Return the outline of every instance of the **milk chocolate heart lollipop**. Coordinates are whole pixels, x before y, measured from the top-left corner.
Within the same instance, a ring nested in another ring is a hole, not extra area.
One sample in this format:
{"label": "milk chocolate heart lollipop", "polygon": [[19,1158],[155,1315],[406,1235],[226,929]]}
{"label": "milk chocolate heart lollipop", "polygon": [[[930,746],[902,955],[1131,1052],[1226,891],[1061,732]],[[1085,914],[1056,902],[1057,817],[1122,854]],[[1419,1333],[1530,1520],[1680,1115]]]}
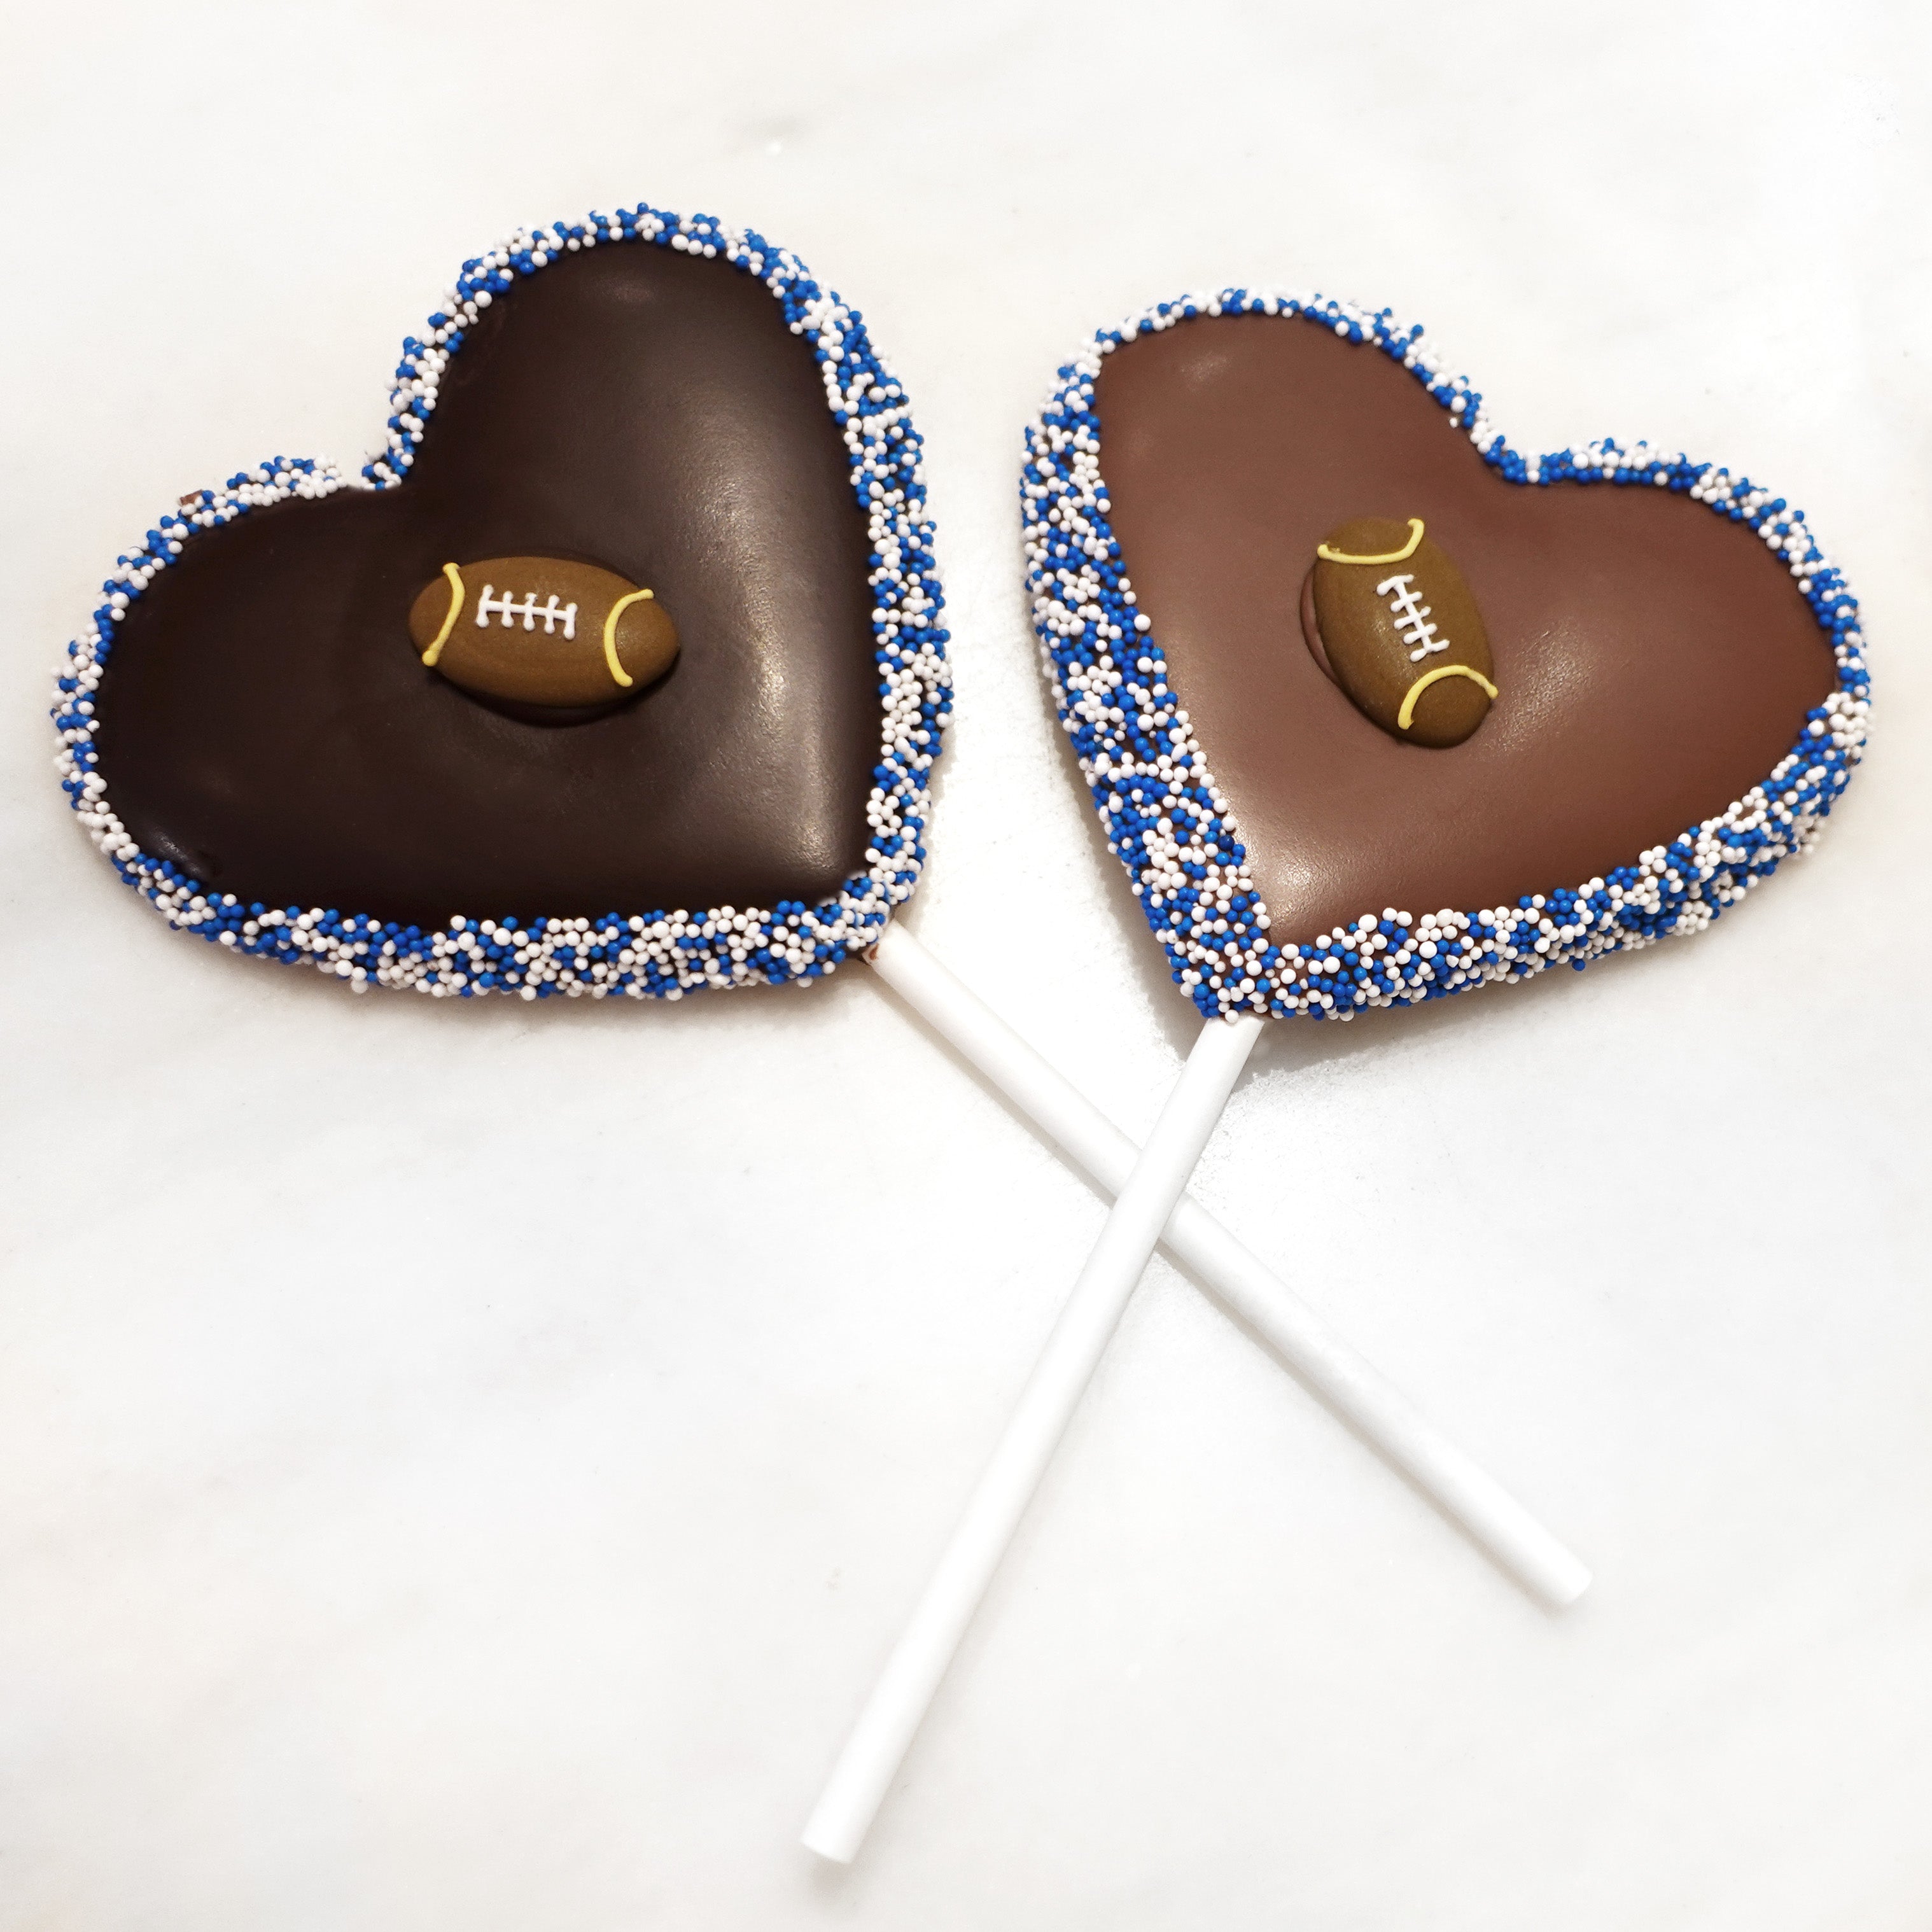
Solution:
{"label": "milk chocolate heart lollipop", "polygon": [[[838,1857],[855,1851],[1268,1015],[1346,1017],[1368,1006],[1403,1006],[1703,927],[1810,839],[1862,751],[1868,692],[1856,604],[1796,511],[1720,468],[1609,442],[1534,460],[1511,452],[1469,388],[1384,314],[1234,291],[1160,306],[1096,339],[1071,364],[1030,437],[1022,488],[1034,613],[1060,711],[1109,836],[1180,985],[1208,1021],[814,1816],[806,1841]],[[1588,1582],[1574,1560],[1548,1573],[1544,1594],[1567,1601]]]}
{"label": "milk chocolate heart lollipop", "polygon": [[1613,440],[1528,459],[1510,448],[1466,381],[1445,377],[1418,331],[1345,305],[1229,292],[1162,306],[1101,338],[1073,364],[1032,436],[1025,488],[1035,614],[1060,710],[1109,835],[1176,977],[1202,1012],[1334,1016],[1426,999],[1701,928],[1809,840],[1861,754],[1868,693],[1856,604],[1786,500],[1715,466]]}
{"label": "milk chocolate heart lollipop", "polygon": [[472,262],[398,368],[386,450],[352,483],[325,464],[279,458],[182,500],[119,565],[60,680],[64,784],[96,844],[172,922],[242,953],[317,965],[350,981],[465,997],[490,992],[676,997],[703,988],[816,978],[874,938],[919,877],[929,770],[950,706],[941,606],[907,398],[854,312],[756,232],[643,207],[522,232]]}

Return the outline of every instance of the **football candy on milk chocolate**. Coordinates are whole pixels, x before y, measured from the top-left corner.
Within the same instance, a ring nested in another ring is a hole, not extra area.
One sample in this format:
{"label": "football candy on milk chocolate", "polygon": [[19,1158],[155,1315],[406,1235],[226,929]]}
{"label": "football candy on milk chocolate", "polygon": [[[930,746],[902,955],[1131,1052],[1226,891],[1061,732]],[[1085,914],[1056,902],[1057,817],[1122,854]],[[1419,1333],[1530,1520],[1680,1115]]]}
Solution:
{"label": "football candy on milk chocolate", "polygon": [[1460,743],[1478,728],[1496,694],[1488,642],[1481,617],[1459,572],[1417,518],[1401,524],[1365,517],[1340,525],[1318,545],[1300,609],[1304,638],[1324,670],[1373,722],[1411,742],[1437,748]]}

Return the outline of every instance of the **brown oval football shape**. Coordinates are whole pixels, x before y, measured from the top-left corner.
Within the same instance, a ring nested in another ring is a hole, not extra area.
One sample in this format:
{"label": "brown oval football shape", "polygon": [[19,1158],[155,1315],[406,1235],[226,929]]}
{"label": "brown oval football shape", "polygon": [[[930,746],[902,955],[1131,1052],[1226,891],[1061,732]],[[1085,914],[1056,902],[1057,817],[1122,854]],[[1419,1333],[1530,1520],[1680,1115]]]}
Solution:
{"label": "brown oval football shape", "polygon": [[600,566],[533,555],[450,564],[417,596],[409,614],[410,639],[424,664],[478,698],[542,711],[589,712],[607,709],[640,693],[668,671],[680,649],[675,623],[651,591]]}
{"label": "brown oval football shape", "polygon": [[1304,623],[1310,648],[1327,673],[1369,719],[1402,741],[1439,749],[1461,743],[1477,730],[1497,694],[1490,645],[1480,612],[1460,570],[1418,520],[1361,517],[1339,525],[1319,544],[1304,598]]}

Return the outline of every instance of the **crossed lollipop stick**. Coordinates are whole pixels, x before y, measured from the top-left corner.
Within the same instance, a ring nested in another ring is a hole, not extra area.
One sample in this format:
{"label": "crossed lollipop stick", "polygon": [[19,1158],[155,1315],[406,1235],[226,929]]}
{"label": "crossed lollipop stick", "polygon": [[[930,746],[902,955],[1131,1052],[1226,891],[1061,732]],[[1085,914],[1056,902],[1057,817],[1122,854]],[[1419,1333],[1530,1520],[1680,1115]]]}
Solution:
{"label": "crossed lollipop stick", "polygon": [[1574,1602],[1591,1581],[1584,1564],[1185,1191],[1189,1179],[1262,1029],[1257,1017],[1210,1020],[1202,1029],[1148,1142],[1141,1149],[898,924],[891,925],[868,958],[881,977],[1115,1200],[1108,1220],[932,1576],[860,1717],[802,1835],[805,1845],[826,1858],[847,1862],[856,1852],[1156,1246],[1162,1245],[1270,1344],[1307,1386],[1448,1515],[1527,1590],[1555,1608]]}

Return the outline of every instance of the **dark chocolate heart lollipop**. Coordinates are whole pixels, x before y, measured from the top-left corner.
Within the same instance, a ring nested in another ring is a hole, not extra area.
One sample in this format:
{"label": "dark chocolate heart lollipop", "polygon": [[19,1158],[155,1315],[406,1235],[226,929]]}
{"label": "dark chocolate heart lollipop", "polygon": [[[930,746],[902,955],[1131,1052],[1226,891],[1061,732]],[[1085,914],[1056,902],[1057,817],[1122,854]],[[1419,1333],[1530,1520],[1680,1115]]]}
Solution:
{"label": "dark chocolate heart lollipop", "polygon": [[60,686],[64,784],[95,841],[172,921],[242,952],[320,964],[346,978],[440,992],[677,994],[698,987],[816,976],[873,938],[918,878],[928,771],[948,710],[948,676],[918,449],[903,390],[871,349],[860,317],[757,233],[645,208],[526,231],[473,262],[398,369],[386,449],[352,484],[325,465],[279,459],[183,500],[120,565]]}
{"label": "dark chocolate heart lollipop", "polygon": [[1160,306],[1094,339],[1031,432],[1024,490],[1034,609],[1060,710],[1108,832],[1179,982],[1202,1011],[1340,1016],[1523,976],[1706,925],[1810,838],[1862,754],[1868,690],[1855,602],[1786,500],[1714,465],[1612,440],[1526,460],[1485,418],[1478,395],[1385,313],[1232,290]]}

